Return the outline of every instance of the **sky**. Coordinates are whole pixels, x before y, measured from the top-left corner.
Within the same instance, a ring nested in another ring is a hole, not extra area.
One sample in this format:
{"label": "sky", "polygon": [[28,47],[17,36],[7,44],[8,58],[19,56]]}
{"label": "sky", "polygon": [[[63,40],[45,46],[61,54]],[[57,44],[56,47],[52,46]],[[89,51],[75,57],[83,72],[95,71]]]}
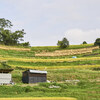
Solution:
{"label": "sky", "polygon": [[31,46],[56,46],[58,40],[62,40],[64,36],[65,37],[69,40],[70,45],[73,45],[82,44],[83,41],[86,41],[88,43],[94,43],[97,38],[100,38],[100,0],[0,0],[0,18],[4,18],[9,20],[12,22],[13,26],[11,29],[12,31],[24,29],[24,30],[26,34],[24,38],[25,42],[30,42]]}

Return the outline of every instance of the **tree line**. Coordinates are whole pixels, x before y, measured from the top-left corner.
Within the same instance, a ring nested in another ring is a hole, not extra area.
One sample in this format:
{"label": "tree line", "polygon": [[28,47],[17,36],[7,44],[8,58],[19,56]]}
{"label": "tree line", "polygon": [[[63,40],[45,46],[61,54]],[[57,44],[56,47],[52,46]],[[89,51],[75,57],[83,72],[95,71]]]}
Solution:
{"label": "tree line", "polygon": [[[63,41],[60,41],[58,40],[57,44],[60,48],[65,49],[63,48],[68,48],[69,46],[69,42],[67,38],[65,37],[61,40]],[[100,38],[97,38],[94,43],[94,46],[99,46],[100,48]],[[82,44],[87,44],[86,40],[85,42],[84,40]]]}

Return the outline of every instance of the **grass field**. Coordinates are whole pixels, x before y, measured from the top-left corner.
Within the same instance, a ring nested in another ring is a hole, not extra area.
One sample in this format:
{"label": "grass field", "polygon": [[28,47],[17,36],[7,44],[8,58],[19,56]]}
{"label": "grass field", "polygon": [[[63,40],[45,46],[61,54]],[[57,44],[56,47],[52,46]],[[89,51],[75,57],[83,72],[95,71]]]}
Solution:
{"label": "grass field", "polygon": [[[31,50],[37,52],[47,51],[51,52],[57,50],[63,50],[57,46],[38,46],[36,47],[32,47]],[[68,49],[77,49],[84,48],[91,47],[95,44],[83,44],[85,45],[82,44],[80,45],[70,45],[69,48],[67,48]],[[66,50],[66,47],[65,49]]]}
{"label": "grass field", "polygon": [[[23,52],[20,47],[17,47],[21,50],[18,51],[18,50],[9,49],[10,47],[7,49],[0,49],[0,68],[9,68],[11,67],[15,70],[13,71],[12,72],[12,78],[15,84],[16,85],[8,85],[0,86],[0,96],[1,100],[29,100],[55,100],[100,100],[100,49],[96,50],[93,50],[93,52],[79,55],[64,56],[56,57],[35,57],[35,54],[36,52],[49,51],[51,52],[57,50],[62,50],[56,46],[47,46],[45,47],[33,47],[27,48],[31,50],[30,51],[24,50],[24,48],[22,48],[23,50]],[[50,83],[27,84],[22,83],[22,72],[29,69],[32,69],[45,70],[48,72],[47,76],[47,80],[51,81],[50,82]],[[72,45],[67,49],[76,49],[90,47],[94,45],[92,44],[88,44],[86,45]],[[53,86],[57,86],[60,88],[49,88]],[[77,58],[72,58],[72,56],[77,56]],[[67,98],[67,97],[71,97],[71,98]],[[75,99],[71,99],[73,98],[77,98]]]}

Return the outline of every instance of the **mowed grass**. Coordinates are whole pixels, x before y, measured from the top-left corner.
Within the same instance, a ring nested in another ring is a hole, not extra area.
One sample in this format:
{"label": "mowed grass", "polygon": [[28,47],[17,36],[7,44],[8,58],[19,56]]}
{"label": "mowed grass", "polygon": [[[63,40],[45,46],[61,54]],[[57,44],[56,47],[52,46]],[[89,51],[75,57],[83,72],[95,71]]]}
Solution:
{"label": "mowed grass", "polygon": [[[31,50],[34,51],[39,52],[46,51],[49,52],[47,51],[51,52],[57,50],[65,50],[63,49],[62,49],[57,46],[39,46],[35,47],[32,47]],[[95,44],[83,44],[85,45],[82,44],[80,45],[70,45],[69,48],[64,48],[67,49],[77,49],[84,48],[91,47]]]}
{"label": "mowed grass", "polygon": [[100,66],[100,65],[87,65],[73,66],[25,66],[11,65],[12,64],[8,65],[12,67],[12,68],[16,68],[29,69],[33,69],[40,70],[44,70],[53,69],[51,70],[55,69],[53,70],[58,69],[70,69],[74,68],[79,69],[86,69],[99,68]]}
{"label": "mowed grass", "polygon": [[25,58],[29,58],[32,57],[30,58],[34,57],[34,55],[35,53],[31,51],[22,51],[8,50],[4,50],[0,49],[0,56],[5,58],[6,57],[10,57],[23,58],[23,57]]}
{"label": "mowed grass", "polygon": [[43,97],[45,98],[41,97],[43,98],[36,97],[38,98],[33,98],[29,97],[31,98],[25,97],[27,98],[0,98],[0,100],[76,100],[78,99],[67,97]]}
{"label": "mowed grass", "polygon": [[100,60],[91,60],[79,61],[67,62],[69,61],[59,62],[29,62],[17,61],[13,61],[9,60],[11,61],[7,61],[7,64],[10,64],[18,66],[33,66],[31,67],[38,66],[49,66],[47,67],[52,66],[70,66],[83,65],[100,65]]}

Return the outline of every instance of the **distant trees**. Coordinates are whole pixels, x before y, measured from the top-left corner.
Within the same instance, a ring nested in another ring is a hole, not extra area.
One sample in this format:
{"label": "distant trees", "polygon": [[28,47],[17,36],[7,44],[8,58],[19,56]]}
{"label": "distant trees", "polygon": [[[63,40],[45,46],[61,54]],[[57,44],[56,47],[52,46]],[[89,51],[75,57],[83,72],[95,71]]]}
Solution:
{"label": "distant trees", "polygon": [[85,42],[84,40],[82,44],[87,44],[86,40]]}
{"label": "distant trees", "polygon": [[63,41],[59,41],[59,39],[57,45],[61,48],[65,48],[69,47],[69,42],[65,37],[61,40]]}
{"label": "distant trees", "polygon": [[[13,26],[11,22],[10,21],[3,18],[1,18],[0,21],[0,44],[11,45],[21,45],[21,43],[19,42],[24,41],[23,38],[26,33],[25,33],[23,29],[22,30],[18,30],[14,32],[13,32],[10,30],[6,28],[11,28]],[[23,46],[25,45],[26,47],[26,45],[29,46],[29,42],[25,43]]]}
{"label": "distant trees", "polygon": [[99,46],[100,48],[100,38],[97,38],[94,43],[95,46]]}

